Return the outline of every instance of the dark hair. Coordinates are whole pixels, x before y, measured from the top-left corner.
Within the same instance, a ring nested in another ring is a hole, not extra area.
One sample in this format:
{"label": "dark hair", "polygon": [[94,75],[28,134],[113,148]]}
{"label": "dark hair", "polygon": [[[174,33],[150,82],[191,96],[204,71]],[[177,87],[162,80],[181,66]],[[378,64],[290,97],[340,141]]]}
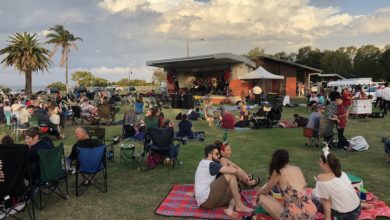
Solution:
{"label": "dark hair", "polygon": [[341,165],[340,161],[336,158],[336,156],[331,153],[329,153],[325,159],[325,154],[321,154],[321,158],[322,162],[328,164],[328,165],[332,171],[335,175],[336,177],[340,177],[341,175]]}
{"label": "dark hair", "polygon": [[206,157],[208,157],[208,154],[212,153],[214,149],[217,149],[218,151],[218,147],[214,145],[210,144],[212,145],[207,145],[204,150],[205,156]]}
{"label": "dark hair", "polygon": [[11,136],[7,135],[5,135],[1,140],[1,144],[8,145],[13,145],[14,143],[14,142]]}
{"label": "dark hair", "polygon": [[275,171],[279,174],[281,174],[280,171],[287,163],[289,163],[289,152],[283,149],[277,149],[273,154],[272,159],[269,165],[269,175],[271,176],[273,172],[274,171]]}
{"label": "dark hair", "polygon": [[40,134],[40,129],[37,127],[31,127],[26,131],[25,135],[33,138],[38,135]]}
{"label": "dark hair", "polygon": [[334,91],[337,91],[338,89],[337,85],[336,87],[335,85],[333,88]]}
{"label": "dark hair", "polygon": [[214,143],[214,144],[217,148],[220,152],[221,150],[221,146],[222,148],[223,142],[220,140],[216,140]]}
{"label": "dark hair", "polygon": [[187,120],[187,114],[182,114],[182,121]]}
{"label": "dark hair", "polygon": [[299,116],[299,114],[294,114],[293,116],[294,118],[298,118]]}

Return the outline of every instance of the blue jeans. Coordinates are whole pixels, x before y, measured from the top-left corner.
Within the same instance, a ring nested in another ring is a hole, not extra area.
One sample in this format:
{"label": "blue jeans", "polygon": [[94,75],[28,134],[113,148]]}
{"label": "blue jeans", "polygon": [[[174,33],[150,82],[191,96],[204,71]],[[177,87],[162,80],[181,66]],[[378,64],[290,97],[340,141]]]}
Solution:
{"label": "blue jeans", "polygon": [[361,211],[361,209],[360,204],[356,209],[350,212],[346,213],[341,213],[337,211],[332,209],[331,212],[333,216],[337,218],[337,220],[355,220],[359,218]]}

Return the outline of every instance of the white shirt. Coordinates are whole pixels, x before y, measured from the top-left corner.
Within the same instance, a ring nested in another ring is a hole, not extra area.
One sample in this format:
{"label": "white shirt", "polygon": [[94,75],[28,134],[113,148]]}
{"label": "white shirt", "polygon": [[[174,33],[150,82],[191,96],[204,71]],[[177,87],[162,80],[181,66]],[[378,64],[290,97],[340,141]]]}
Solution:
{"label": "white shirt", "polygon": [[332,209],[342,213],[346,213],[352,211],[357,208],[360,204],[360,200],[347,175],[343,171],[342,174],[339,178],[336,177],[328,181],[317,181],[315,189],[315,195],[321,198],[330,199],[332,203]]}
{"label": "white shirt", "polygon": [[387,87],[383,89],[382,92],[382,98],[387,101],[390,101],[390,87]]}
{"label": "white shirt", "polygon": [[384,89],[381,88],[379,88],[375,91],[376,97],[382,97],[382,90]]}
{"label": "white shirt", "polygon": [[198,206],[199,206],[205,202],[208,198],[210,193],[210,184],[216,179],[216,175],[212,176],[210,173],[209,166],[210,168],[210,163],[213,162],[212,160],[202,159],[199,163],[198,167],[195,174],[195,185],[194,190],[195,196]]}

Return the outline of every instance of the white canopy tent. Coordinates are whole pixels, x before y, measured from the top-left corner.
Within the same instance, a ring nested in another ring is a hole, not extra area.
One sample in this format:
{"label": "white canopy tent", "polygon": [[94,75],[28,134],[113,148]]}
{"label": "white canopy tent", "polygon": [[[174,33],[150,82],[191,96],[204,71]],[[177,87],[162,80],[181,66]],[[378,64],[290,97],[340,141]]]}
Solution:
{"label": "white canopy tent", "polygon": [[255,70],[245,75],[239,77],[239,79],[243,80],[254,79],[284,79],[284,76],[276,75],[269,72],[262,67],[260,66]]}
{"label": "white canopy tent", "polygon": [[262,67],[260,66],[255,70],[245,75],[238,77],[241,80],[256,80],[261,79],[262,81],[262,85],[263,91],[266,91],[265,84],[265,80],[274,80],[272,79],[283,80],[284,78],[284,76],[276,75],[269,72]]}
{"label": "white canopy tent", "polygon": [[332,81],[327,84],[328,87],[340,86],[344,86],[361,85],[371,85],[375,83],[372,80],[372,78],[353,78],[351,79],[345,79],[334,81]]}

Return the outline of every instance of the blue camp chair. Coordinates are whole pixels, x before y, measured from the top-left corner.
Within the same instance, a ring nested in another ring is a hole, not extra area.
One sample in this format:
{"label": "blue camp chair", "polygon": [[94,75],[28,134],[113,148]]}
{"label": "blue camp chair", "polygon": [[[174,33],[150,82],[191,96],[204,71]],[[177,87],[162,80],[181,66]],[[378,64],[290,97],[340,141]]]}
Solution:
{"label": "blue camp chair", "polygon": [[[76,178],[76,196],[79,196],[81,193],[81,189],[84,188],[86,189],[88,186],[93,185],[102,192],[105,193],[107,192],[107,172],[105,160],[106,152],[106,145],[96,147],[92,148],[86,148],[78,147],[77,150],[78,157],[77,161]],[[91,178],[87,178],[88,183],[85,182],[79,183],[79,174],[83,175],[87,175]],[[102,180],[99,181],[98,175],[100,172],[102,176]]]}

